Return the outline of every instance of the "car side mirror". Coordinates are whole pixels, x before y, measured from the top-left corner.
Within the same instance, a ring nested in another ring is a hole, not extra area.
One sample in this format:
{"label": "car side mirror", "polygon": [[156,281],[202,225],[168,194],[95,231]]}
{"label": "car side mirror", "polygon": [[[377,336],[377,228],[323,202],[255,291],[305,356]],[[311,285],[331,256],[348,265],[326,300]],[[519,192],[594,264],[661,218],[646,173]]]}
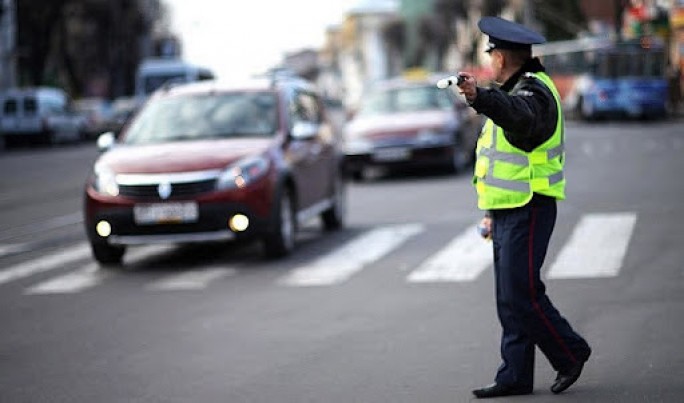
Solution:
{"label": "car side mirror", "polygon": [[314,123],[308,122],[296,122],[293,127],[291,133],[292,138],[299,140],[306,140],[314,138],[318,133],[319,129],[319,125]]}
{"label": "car side mirror", "polygon": [[107,132],[100,135],[97,140],[97,147],[99,152],[104,152],[112,148],[116,140],[114,132]]}

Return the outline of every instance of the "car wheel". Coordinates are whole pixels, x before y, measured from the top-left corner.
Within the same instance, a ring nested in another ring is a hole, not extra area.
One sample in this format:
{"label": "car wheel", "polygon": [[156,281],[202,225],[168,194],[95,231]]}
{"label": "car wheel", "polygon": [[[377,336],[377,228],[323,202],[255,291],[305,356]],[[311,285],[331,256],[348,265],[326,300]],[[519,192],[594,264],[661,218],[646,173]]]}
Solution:
{"label": "car wheel", "polygon": [[56,135],[54,131],[52,130],[45,130],[42,134],[38,139],[40,147],[41,146],[46,146],[50,147],[55,145],[56,143]]}
{"label": "car wheel", "polygon": [[354,170],[349,172],[349,176],[355,181],[360,182],[364,180],[364,169],[366,168],[359,168],[361,169]]}
{"label": "car wheel", "polygon": [[335,230],[341,228],[344,224],[347,210],[346,199],[346,183],[344,179],[338,176],[334,184],[334,189],[332,201],[332,206],[321,214],[321,216],[325,230]]}
{"label": "car wheel", "polygon": [[96,261],[101,264],[107,266],[117,266],[121,265],[125,251],[126,250],[124,246],[112,246],[108,244],[104,243],[91,243],[91,247],[93,255]]}
{"label": "car wheel", "polygon": [[291,192],[288,188],[284,188],[280,197],[276,205],[276,210],[271,232],[264,237],[263,242],[265,255],[270,258],[275,258],[284,256],[288,254],[294,249],[296,230],[296,225],[295,210]]}

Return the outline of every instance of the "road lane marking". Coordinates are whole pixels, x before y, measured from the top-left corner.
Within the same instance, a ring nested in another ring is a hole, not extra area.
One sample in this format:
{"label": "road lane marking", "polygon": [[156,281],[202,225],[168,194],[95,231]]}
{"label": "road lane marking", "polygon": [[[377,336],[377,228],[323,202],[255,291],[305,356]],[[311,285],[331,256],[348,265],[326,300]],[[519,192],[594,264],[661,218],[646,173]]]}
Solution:
{"label": "road lane marking", "polygon": [[225,277],[237,274],[237,270],[232,268],[227,268],[217,267],[198,270],[194,270],[185,272],[175,275],[168,276],[162,279],[149,284],[146,288],[153,290],[173,291],[178,290],[197,290],[206,288],[211,282]]}
{"label": "road lane marking", "polygon": [[67,294],[76,293],[95,286],[101,283],[113,273],[100,269],[99,265],[95,263],[91,263],[76,270],[64,275],[60,276],[54,278],[35,285],[26,290],[25,294],[29,295],[50,294]]}
{"label": "road lane marking", "polygon": [[44,232],[50,230],[80,223],[83,221],[83,212],[77,212],[70,214],[51,218],[40,222],[27,224],[5,230],[0,232],[0,241],[2,241],[13,238]]}
{"label": "road lane marking", "polygon": [[63,267],[63,266],[72,262],[87,258],[91,255],[90,246],[86,243],[79,243],[74,246],[65,248],[51,254],[12,266],[4,270],[0,271],[0,285],[34,275],[40,273]]}
{"label": "road lane marking", "polygon": [[290,286],[325,286],[343,282],[369,264],[378,260],[402,244],[410,238],[423,231],[425,227],[421,224],[408,224],[377,228],[357,237],[329,253],[315,260],[312,264],[299,267],[295,269],[281,280],[282,284]]}
{"label": "road lane marking", "polygon": [[[100,267],[99,263],[90,263],[63,275],[57,276],[32,286],[24,292],[28,295],[55,294],[71,294],[83,291],[101,284],[115,273],[116,269],[104,269]],[[125,261],[132,261],[145,259],[157,255],[162,254],[173,248],[173,246],[164,246],[154,245],[137,248],[130,251],[125,256]]]}
{"label": "road lane marking", "polygon": [[614,277],[619,274],[637,218],[636,213],[591,214],[583,216],[548,272],[546,277],[550,279],[588,278]]}
{"label": "road lane marking", "polygon": [[492,243],[484,240],[476,231],[476,225],[465,230],[442,249],[425,262],[407,277],[407,281],[413,283],[444,282],[463,282],[472,281],[493,264],[493,258]]}

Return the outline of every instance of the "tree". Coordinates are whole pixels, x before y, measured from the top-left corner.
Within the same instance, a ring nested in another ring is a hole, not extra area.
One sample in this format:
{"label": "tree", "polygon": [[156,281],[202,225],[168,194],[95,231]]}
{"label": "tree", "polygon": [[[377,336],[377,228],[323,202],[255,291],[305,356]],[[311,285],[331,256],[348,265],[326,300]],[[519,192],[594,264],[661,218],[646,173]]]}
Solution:
{"label": "tree", "polygon": [[17,3],[17,38],[19,58],[19,71],[24,73],[20,78],[20,82],[32,85],[42,84],[46,83],[45,77],[47,60],[50,56],[53,44],[55,28],[59,22],[62,10],[67,0],[54,0],[47,3],[41,0],[22,0]]}
{"label": "tree", "polygon": [[165,18],[165,11],[159,0],[53,0],[49,2],[42,0],[20,0],[18,4],[17,14],[18,28],[18,66],[21,73],[20,84],[25,85],[52,85],[64,88],[74,96],[91,95],[104,95],[112,98],[133,93],[135,70],[141,58],[145,56],[140,44],[143,38],[151,38],[153,25]]}

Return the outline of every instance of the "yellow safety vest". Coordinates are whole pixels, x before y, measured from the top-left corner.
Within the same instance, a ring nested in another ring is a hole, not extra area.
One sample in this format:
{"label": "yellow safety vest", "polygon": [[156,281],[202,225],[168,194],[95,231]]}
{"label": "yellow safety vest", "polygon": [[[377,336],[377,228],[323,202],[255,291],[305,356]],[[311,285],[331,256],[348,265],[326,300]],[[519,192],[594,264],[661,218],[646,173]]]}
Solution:
{"label": "yellow safety vest", "polygon": [[527,73],[526,76],[532,76],[544,83],[551,91],[555,100],[557,109],[557,123],[553,135],[545,142],[530,152],[526,152],[510,144],[504,134],[504,130],[496,125],[491,119],[487,120],[478,139],[476,150],[477,157],[474,172],[473,182],[478,193],[478,207],[484,210],[505,209],[523,206],[530,201],[534,193],[550,196],[560,200],[565,199],[565,180],[563,175],[564,157],[564,127],[559,95],[550,77],[544,73]]}

